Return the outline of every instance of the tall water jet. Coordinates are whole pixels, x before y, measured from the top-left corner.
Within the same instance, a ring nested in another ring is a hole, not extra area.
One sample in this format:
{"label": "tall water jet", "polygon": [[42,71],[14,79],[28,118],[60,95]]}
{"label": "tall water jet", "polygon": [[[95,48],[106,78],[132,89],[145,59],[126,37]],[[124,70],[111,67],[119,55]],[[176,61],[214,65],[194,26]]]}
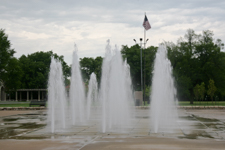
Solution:
{"label": "tall water jet", "polygon": [[163,132],[172,133],[170,132],[175,132],[177,125],[176,121],[177,123],[178,116],[177,118],[176,99],[176,90],[174,84],[174,80],[172,76],[172,69],[171,64],[167,57],[167,52],[166,48],[162,45],[160,45],[156,54],[156,57],[154,63],[154,67],[152,83],[151,101],[150,106],[150,117],[151,115],[150,122],[151,132],[154,133]]}
{"label": "tall water jet", "polygon": [[63,76],[61,62],[60,62],[52,57],[51,60],[50,71],[49,75],[48,88],[48,123],[50,124],[51,132],[53,133],[58,130],[63,129],[66,127],[66,109],[67,111],[66,105],[67,107],[66,93]]}
{"label": "tall water jet", "polygon": [[92,104],[96,103],[98,95],[98,86],[95,73],[92,73],[90,77],[88,88],[87,101],[87,119],[90,119],[91,109]]}
{"label": "tall water jet", "polygon": [[129,125],[131,117],[130,107],[133,101],[132,96],[132,92],[130,82],[127,81],[130,80],[128,65],[123,63],[122,57],[120,52],[116,47],[115,50],[111,50],[111,46],[109,44],[109,40],[108,43],[106,47],[106,52],[102,67],[102,73],[100,93],[100,97],[102,104],[102,132],[104,133],[110,131],[116,132],[117,131],[124,131],[125,127]]}
{"label": "tall water jet", "polygon": [[101,103],[102,107],[102,132],[105,133],[106,131],[106,118],[107,120],[106,114],[107,116],[106,112],[106,108],[107,104],[106,106],[106,100],[108,96],[107,94],[109,90],[108,84],[109,86],[109,80],[108,80],[110,72],[110,67],[107,67],[110,65],[110,61],[112,56],[111,55],[111,47],[109,43],[110,42],[109,40],[107,41],[108,43],[106,47],[105,57],[104,57],[102,65],[102,69],[101,84],[99,94],[100,92],[100,100],[102,104]]}
{"label": "tall water jet", "polygon": [[72,67],[71,72],[71,76],[70,93],[70,101],[71,111],[72,121],[72,125],[83,123],[84,123],[85,119],[86,119],[85,110],[84,103],[85,105],[85,96],[83,80],[81,75],[80,66],[77,53],[77,48],[75,44],[75,49],[73,53]]}
{"label": "tall water jet", "polygon": [[[127,64],[127,60],[126,58],[124,62],[125,80],[126,78],[125,84],[127,88],[126,87],[126,91],[127,99],[128,99],[130,104],[129,103],[129,107],[132,106],[134,106],[134,100],[133,89],[131,77],[130,72],[130,67],[128,63]],[[130,113],[131,117],[133,114],[132,110]]]}

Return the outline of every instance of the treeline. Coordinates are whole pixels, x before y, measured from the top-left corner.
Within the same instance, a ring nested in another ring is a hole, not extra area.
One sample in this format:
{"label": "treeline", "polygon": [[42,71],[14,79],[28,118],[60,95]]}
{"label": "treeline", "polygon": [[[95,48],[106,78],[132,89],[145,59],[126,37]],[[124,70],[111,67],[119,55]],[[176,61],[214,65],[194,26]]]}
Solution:
{"label": "treeline", "polygon": [[[177,95],[179,100],[188,100],[192,102],[194,100],[210,100],[214,98],[222,100],[225,94],[225,54],[222,50],[224,45],[220,39],[214,40],[213,37],[213,32],[208,30],[201,33],[203,34],[196,34],[193,29],[188,29],[183,38],[179,38],[177,43],[167,42],[162,43],[167,47],[169,59],[173,68],[173,75],[175,80],[175,84],[177,88]],[[71,67],[65,63],[63,56],[59,56],[51,51],[45,52],[36,52],[27,56],[23,55],[18,59],[14,57],[15,51],[9,47],[11,46],[9,39],[2,28],[0,31],[0,79],[8,90],[15,90],[20,88],[24,89],[47,88],[48,80],[48,75],[50,67],[51,57],[58,58],[62,63],[65,81],[65,85],[70,85],[69,78],[71,75]],[[130,66],[131,76],[134,90],[141,90],[140,48],[142,48],[137,44],[130,47],[126,46],[122,46],[121,54]],[[143,82],[145,86],[145,99],[148,100],[151,89],[151,82],[155,55],[157,51],[157,47],[151,46],[142,50]],[[85,57],[80,59],[81,72],[85,83],[87,84],[92,72],[96,74],[98,82],[100,82],[101,76],[101,69],[103,58],[101,57],[91,58]]]}
{"label": "treeline", "polygon": [[168,51],[168,56],[170,60],[173,67],[173,73],[175,80],[177,88],[178,98],[181,100],[191,100],[189,101],[198,100],[209,100],[215,98],[222,100],[225,94],[225,52],[221,51],[224,47],[224,45],[220,39],[214,40],[213,37],[213,32],[208,30],[202,32],[202,34],[196,34],[193,29],[188,29],[186,33],[183,38],[180,38],[176,44],[168,42],[165,43],[167,47]]}
{"label": "treeline", "polygon": [[[224,45],[220,39],[214,40],[213,37],[213,32],[208,30],[202,32],[202,34],[196,34],[193,29],[188,29],[186,33],[183,38],[179,38],[176,44],[169,42],[160,43],[165,45],[168,51],[168,58],[171,62],[173,69],[173,75],[175,80],[175,84],[177,89],[177,96],[179,100],[187,100],[193,103],[193,100],[199,101],[212,100],[224,100],[225,92],[225,53],[221,51],[224,47]],[[130,66],[134,90],[140,90],[141,77],[140,60],[140,45],[135,45],[130,47],[123,46],[122,51],[123,56],[127,61]],[[150,46],[143,51],[142,57],[143,69],[143,79],[145,87],[145,99],[148,100],[151,89],[151,82],[155,55],[157,51],[157,47]]]}
{"label": "treeline", "polygon": [[5,90],[6,91],[12,91],[18,89],[43,89],[47,88],[48,84],[48,77],[49,69],[51,61],[51,57],[57,58],[57,59],[61,61],[66,85],[69,85],[69,81],[68,78],[70,75],[70,68],[66,63],[64,60],[63,56],[59,56],[51,51],[46,52],[42,52],[42,51],[27,55],[27,56],[23,55],[18,59],[13,56],[16,52],[15,50],[11,48],[11,44],[9,40],[8,41],[8,37],[3,29],[0,29],[0,78],[1,84],[4,84]]}

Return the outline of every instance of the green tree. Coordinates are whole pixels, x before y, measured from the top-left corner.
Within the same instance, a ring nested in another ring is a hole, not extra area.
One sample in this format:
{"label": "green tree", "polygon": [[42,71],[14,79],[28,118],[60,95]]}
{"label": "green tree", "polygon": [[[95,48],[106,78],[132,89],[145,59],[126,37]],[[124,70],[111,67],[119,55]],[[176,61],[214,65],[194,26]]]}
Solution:
{"label": "green tree", "polygon": [[8,41],[8,37],[5,33],[5,30],[1,29],[0,30],[0,79],[4,84],[6,88],[6,90],[13,90],[17,89],[20,85],[20,81],[21,75],[22,73],[17,59],[12,56],[16,53],[11,47],[11,44],[9,40]]}
{"label": "green tree", "polygon": [[193,89],[194,95],[196,100],[202,100],[203,101],[204,100],[205,92],[205,85],[203,81],[200,86],[198,83]]}
{"label": "green tree", "polygon": [[123,58],[127,60],[127,62],[130,66],[130,70],[131,74],[132,82],[135,90],[139,90],[141,89],[140,84],[141,86],[141,79],[140,81],[141,76],[140,63],[140,46],[136,44],[136,45],[130,47],[130,48],[127,46],[123,46],[121,51]]}
{"label": "green tree", "polygon": [[205,84],[206,83],[202,82],[199,88],[200,99],[203,101],[205,96]]}
{"label": "green tree", "polygon": [[8,90],[16,90],[16,89],[20,88],[22,75],[23,73],[21,68],[19,64],[19,61],[15,58],[11,58],[6,69],[7,73],[4,78],[5,86],[6,86]]}
{"label": "green tree", "polygon": [[36,52],[31,54],[27,56],[23,55],[19,58],[20,64],[23,71],[22,82],[21,88],[28,88],[32,89],[43,88],[47,88],[48,80],[49,68],[50,70],[51,57],[53,57],[60,60],[62,64],[64,77],[65,78],[65,82],[68,83],[67,78],[68,77],[70,76],[70,68],[64,61],[63,56],[58,56],[58,55],[53,53],[52,51],[44,52],[40,51],[42,52]]}
{"label": "green tree", "polygon": [[212,102],[213,102],[213,98],[215,93],[217,89],[215,85],[214,84],[214,80],[210,79],[209,82],[207,94],[211,97]]}
{"label": "green tree", "polygon": [[173,67],[173,74],[175,78],[175,82],[178,90],[178,98],[182,100],[189,100],[191,104],[195,96],[194,91],[194,86],[203,82],[206,83],[211,79],[213,79],[220,95],[220,96],[224,96],[225,84],[225,53],[221,51],[224,45],[220,39],[217,39],[214,43],[213,36],[213,32],[208,30],[202,32],[202,34],[197,35],[192,29],[188,29],[184,37],[179,39],[177,45],[170,42],[166,42],[167,47],[168,51],[168,57],[170,60]]}
{"label": "green tree", "polygon": [[[213,37],[213,33],[214,32],[206,30],[208,31],[203,31],[202,35],[199,38],[199,43],[196,45],[195,50],[195,57],[196,64],[195,62],[196,71],[198,75],[198,80],[195,82],[199,82],[201,80],[205,82],[206,83],[211,79],[213,79],[215,84],[215,85],[218,89],[219,94],[222,95],[224,90],[225,90],[225,66],[224,61],[225,57],[224,52],[221,51],[221,45],[224,45],[222,44],[218,45],[218,42],[214,43]],[[219,39],[216,41],[220,41]]]}
{"label": "green tree", "polygon": [[[135,90],[140,90],[141,88],[141,70],[140,65],[141,67],[140,60],[141,62],[140,55],[140,47],[137,43],[136,45],[130,47],[130,48],[127,46],[123,46],[121,51],[123,58],[127,60],[127,62],[130,66],[131,78],[132,78],[133,88]],[[152,46],[143,50],[142,60],[143,66],[143,78],[145,75],[145,85],[146,87],[151,85],[151,81],[153,68],[154,67],[153,65],[155,57],[156,51],[157,51],[157,47]]]}
{"label": "green tree", "polygon": [[92,58],[87,58],[89,57],[80,58],[80,62],[81,72],[85,83],[87,83],[89,81],[91,73],[95,73],[96,75],[97,81],[100,82],[101,74],[101,69],[103,58],[99,56],[100,57]]}
{"label": "green tree", "polygon": [[151,86],[147,86],[145,92],[146,97],[150,97],[151,93]]}
{"label": "green tree", "polygon": [[200,85],[198,84],[193,88],[194,92],[193,90],[195,98],[197,101],[198,101],[200,97],[199,88],[200,90]]}
{"label": "green tree", "polygon": [[95,69],[94,73],[96,74],[96,77],[99,84],[100,82],[102,70],[102,66],[103,58],[99,56],[100,57],[96,57],[94,63],[95,61],[94,65]]}

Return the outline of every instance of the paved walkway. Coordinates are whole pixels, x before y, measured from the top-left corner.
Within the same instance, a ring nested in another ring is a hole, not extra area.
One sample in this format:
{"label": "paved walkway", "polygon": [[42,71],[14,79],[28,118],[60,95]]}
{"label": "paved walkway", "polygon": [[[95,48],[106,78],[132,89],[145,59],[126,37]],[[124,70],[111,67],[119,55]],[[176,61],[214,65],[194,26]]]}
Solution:
{"label": "paved walkway", "polygon": [[16,149],[41,149],[45,150],[62,149],[80,149],[84,150],[115,149],[120,149],[124,150],[131,149],[179,149],[183,150],[192,149],[202,149],[206,150],[211,149],[225,149],[225,110],[179,110],[179,122],[178,120],[179,127],[175,133],[162,133],[154,134],[150,132],[148,109],[136,109],[135,117],[132,121],[132,125],[126,128],[124,133],[113,132],[101,133],[99,127],[100,126],[97,120],[91,120],[85,125],[76,126],[58,133],[52,134],[48,132],[48,128],[45,127],[46,119],[46,111],[41,111],[27,112],[26,114],[22,114],[0,117],[0,135],[2,139],[0,141],[1,149],[7,150]]}

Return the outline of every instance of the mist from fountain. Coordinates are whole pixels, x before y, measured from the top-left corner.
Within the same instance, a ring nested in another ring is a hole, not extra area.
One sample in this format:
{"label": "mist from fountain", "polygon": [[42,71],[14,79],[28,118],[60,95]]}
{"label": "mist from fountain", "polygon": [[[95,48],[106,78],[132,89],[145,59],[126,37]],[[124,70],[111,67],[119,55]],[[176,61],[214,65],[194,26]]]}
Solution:
{"label": "mist from fountain", "polygon": [[169,133],[174,132],[177,128],[177,122],[178,118],[176,104],[176,89],[174,85],[174,80],[172,76],[172,69],[171,64],[167,57],[167,51],[165,47],[166,46],[160,45],[156,54],[156,57],[154,63],[154,67],[152,83],[151,101],[150,106],[150,122],[151,132],[154,133],[165,132]]}
{"label": "mist from fountain", "polygon": [[108,132],[119,132],[124,131],[125,127],[130,125],[131,113],[130,107],[133,103],[132,95],[131,82],[129,73],[130,71],[128,65],[129,64],[124,63],[120,52],[117,47],[113,50],[111,50],[111,47],[108,40],[108,43],[106,47],[106,51],[102,67],[102,73],[100,91],[100,99],[102,103],[102,125],[101,129],[103,133]]}
{"label": "mist from fountain", "polygon": [[48,88],[48,121],[50,124],[50,128],[52,133],[54,133],[56,131],[63,129],[65,129],[66,125],[66,116],[67,104],[66,93],[63,76],[61,62],[57,60],[52,57],[51,60],[50,71],[49,75]]}

